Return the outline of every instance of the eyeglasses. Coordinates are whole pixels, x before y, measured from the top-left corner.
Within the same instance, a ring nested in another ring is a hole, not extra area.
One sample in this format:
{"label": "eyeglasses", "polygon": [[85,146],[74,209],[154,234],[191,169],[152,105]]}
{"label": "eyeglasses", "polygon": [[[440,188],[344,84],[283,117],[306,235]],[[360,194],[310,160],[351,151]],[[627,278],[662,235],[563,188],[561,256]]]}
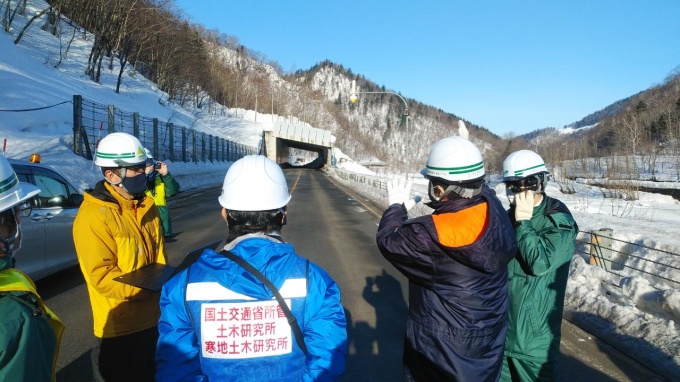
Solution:
{"label": "eyeglasses", "polygon": [[509,181],[505,183],[506,189],[514,193],[519,193],[528,190],[537,191],[539,187],[540,180],[538,176],[529,177],[513,181]]}
{"label": "eyeglasses", "polygon": [[146,163],[144,162],[143,163],[133,166],[127,167],[125,168],[137,173],[141,173],[145,172],[146,167]]}

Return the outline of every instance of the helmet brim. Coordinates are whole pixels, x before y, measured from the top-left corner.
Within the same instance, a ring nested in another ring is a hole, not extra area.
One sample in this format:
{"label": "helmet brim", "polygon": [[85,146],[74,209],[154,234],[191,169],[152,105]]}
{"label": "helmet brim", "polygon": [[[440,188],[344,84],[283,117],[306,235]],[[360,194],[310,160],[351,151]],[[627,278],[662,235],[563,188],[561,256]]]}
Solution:
{"label": "helmet brim", "polygon": [[18,189],[16,189],[0,200],[0,213],[26,201],[39,194],[41,190],[37,187],[29,183],[23,182],[19,182]]}
{"label": "helmet brim", "polygon": [[505,177],[500,181],[503,183],[512,182],[527,178],[532,176],[541,175],[548,175],[551,173],[548,171],[540,171],[542,172],[538,172],[527,175],[519,176],[513,176]]}

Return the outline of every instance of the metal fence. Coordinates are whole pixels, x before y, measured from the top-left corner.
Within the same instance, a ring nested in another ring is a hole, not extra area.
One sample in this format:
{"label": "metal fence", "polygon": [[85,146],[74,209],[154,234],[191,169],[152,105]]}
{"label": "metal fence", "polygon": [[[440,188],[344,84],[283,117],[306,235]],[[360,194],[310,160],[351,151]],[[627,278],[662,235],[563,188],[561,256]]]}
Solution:
{"label": "metal fence", "polygon": [[[680,264],[680,254],[654,248],[638,243],[629,242],[613,238],[613,229],[605,228],[594,232],[586,231],[581,231],[584,235],[578,235],[584,238],[576,240],[577,244],[576,252],[589,258],[591,265],[595,265],[620,278],[634,276],[638,276],[650,281],[650,286],[660,289],[654,285],[663,284],[676,288],[680,286],[680,268],[675,264]],[[645,256],[640,256],[635,253],[645,252]],[[614,249],[614,242],[621,250]],[[659,272],[659,268],[664,270]]]}
{"label": "metal fence", "polygon": [[157,118],[152,118],[141,116],[136,112],[129,112],[111,105],[105,105],[86,99],[79,95],[73,95],[73,110],[74,152],[91,160],[94,156],[98,144],[105,135],[115,132],[126,132],[138,138],[144,147],[148,148],[155,158],[177,162],[232,162],[246,155],[258,153],[258,149],[188,128],[161,121]]}

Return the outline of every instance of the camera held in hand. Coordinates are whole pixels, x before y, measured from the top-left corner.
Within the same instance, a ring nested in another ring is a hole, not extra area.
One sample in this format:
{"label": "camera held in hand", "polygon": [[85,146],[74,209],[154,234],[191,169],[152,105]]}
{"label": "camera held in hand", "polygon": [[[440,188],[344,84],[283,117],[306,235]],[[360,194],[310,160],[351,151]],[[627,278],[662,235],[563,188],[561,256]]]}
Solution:
{"label": "camera held in hand", "polygon": [[160,169],[162,164],[161,162],[154,162],[154,169]]}

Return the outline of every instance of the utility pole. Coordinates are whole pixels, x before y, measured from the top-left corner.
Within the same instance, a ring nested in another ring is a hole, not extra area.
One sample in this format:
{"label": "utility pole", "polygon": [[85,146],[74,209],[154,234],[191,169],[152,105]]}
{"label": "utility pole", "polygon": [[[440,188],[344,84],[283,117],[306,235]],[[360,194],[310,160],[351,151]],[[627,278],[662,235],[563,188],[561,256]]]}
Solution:
{"label": "utility pole", "polygon": [[404,159],[405,163],[404,168],[407,179],[408,177],[408,155],[409,145],[408,128],[409,112],[408,105],[405,99],[399,94],[395,92],[388,91],[366,92],[356,91],[356,80],[353,80],[351,89],[350,100],[354,104],[358,99],[357,94],[389,94],[396,95],[404,104],[405,110],[404,108],[403,116],[405,116],[405,150]]}

